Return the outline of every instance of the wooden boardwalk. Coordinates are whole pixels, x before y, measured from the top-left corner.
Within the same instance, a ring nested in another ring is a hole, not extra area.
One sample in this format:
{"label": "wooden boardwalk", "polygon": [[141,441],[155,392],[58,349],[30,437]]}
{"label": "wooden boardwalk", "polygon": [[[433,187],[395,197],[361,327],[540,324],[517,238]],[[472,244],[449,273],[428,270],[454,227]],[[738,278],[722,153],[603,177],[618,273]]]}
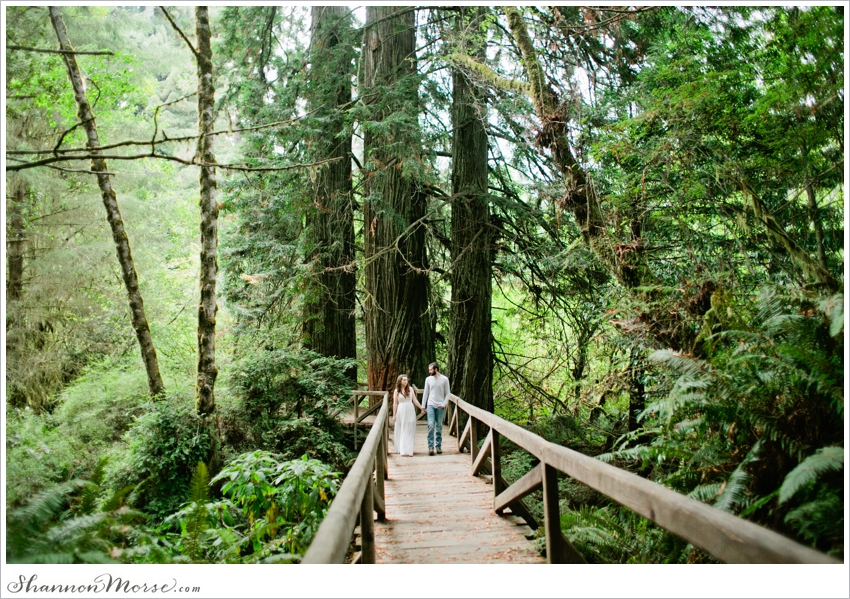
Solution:
{"label": "wooden boardwalk", "polygon": [[443,427],[443,454],[428,457],[426,439],[427,425],[424,418],[417,423],[414,457],[403,457],[393,453],[389,457],[389,480],[385,481],[386,522],[375,522],[375,540],[376,562],[413,564],[424,563],[546,563],[528,539],[534,534],[520,517],[512,515],[497,516],[493,509],[493,487],[482,478],[470,476],[471,464],[469,454],[457,452],[457,438],[448,436],[448,427]]}

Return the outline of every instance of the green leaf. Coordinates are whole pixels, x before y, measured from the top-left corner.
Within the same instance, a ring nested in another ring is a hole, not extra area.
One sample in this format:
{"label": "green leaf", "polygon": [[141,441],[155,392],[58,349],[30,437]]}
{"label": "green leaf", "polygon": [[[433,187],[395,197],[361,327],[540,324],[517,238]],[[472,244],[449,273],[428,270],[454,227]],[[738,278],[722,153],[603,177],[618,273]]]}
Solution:
{"label": "green leaf", "polygon": [[780,488],[779,502],[784,503],[796,494],[800,490],[816,480],[822,474],[829,471],[842,471],[844,464],[844,448],[836,446],[820,448],[816,453],[808,457],[790,472],[785,478]]}

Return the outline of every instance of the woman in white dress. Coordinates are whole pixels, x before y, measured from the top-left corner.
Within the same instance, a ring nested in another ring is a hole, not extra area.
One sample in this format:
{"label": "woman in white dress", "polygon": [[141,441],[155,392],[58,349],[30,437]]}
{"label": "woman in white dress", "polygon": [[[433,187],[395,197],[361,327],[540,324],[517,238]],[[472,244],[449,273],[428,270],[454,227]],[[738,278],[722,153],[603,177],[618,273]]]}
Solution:
{"label": "woman in white dress", "polygon": [[412,456],[414,451],[414,441],[416,425],[416,413],[414,405],[420,410],[422,409],[416,398],[415,392],[409,384],[407,375],[401,374],[397,379],[396,387],[393,394],[394,442],[394,446],[397,453],[403,456]]}

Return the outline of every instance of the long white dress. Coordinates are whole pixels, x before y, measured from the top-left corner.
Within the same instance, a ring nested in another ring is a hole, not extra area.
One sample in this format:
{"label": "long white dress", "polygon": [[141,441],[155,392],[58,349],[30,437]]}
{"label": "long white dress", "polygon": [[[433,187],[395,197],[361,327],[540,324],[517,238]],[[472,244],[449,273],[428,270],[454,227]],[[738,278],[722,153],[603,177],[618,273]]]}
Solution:
{"label": "long white dress", "polygon": [[416,411],[412,402],[414,392],[411,387],[408,391],[408,396],[398,394],[398,406],[395,420],[394,433],[394,446],[397,453],[404,455],[412,455],[414,452],[414,441],[416,426]]}

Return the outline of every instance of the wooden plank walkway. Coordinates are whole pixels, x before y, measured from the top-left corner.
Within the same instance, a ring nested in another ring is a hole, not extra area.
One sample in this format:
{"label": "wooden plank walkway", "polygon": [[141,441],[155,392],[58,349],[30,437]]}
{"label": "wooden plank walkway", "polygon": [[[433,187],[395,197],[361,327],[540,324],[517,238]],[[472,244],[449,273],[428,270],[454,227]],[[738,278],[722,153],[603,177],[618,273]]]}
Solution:
{"label": "wooden plank walkway", "polygon": [[546,563],[528,539],[533,533],[521,518],[513,515],[497,516],[493,509],[493,487],[482,479],[470,475],[471,465],[469,454],[457,452],[457,438],[448,436],[448,427],[443,427],[443,454],[432,456],[427,455],[427,425],[424,418],[417,423],[414,457],[403,457],[394,453],[389,456],[389,480],[385,481],[386,522],[375,522],[376,563]]}

